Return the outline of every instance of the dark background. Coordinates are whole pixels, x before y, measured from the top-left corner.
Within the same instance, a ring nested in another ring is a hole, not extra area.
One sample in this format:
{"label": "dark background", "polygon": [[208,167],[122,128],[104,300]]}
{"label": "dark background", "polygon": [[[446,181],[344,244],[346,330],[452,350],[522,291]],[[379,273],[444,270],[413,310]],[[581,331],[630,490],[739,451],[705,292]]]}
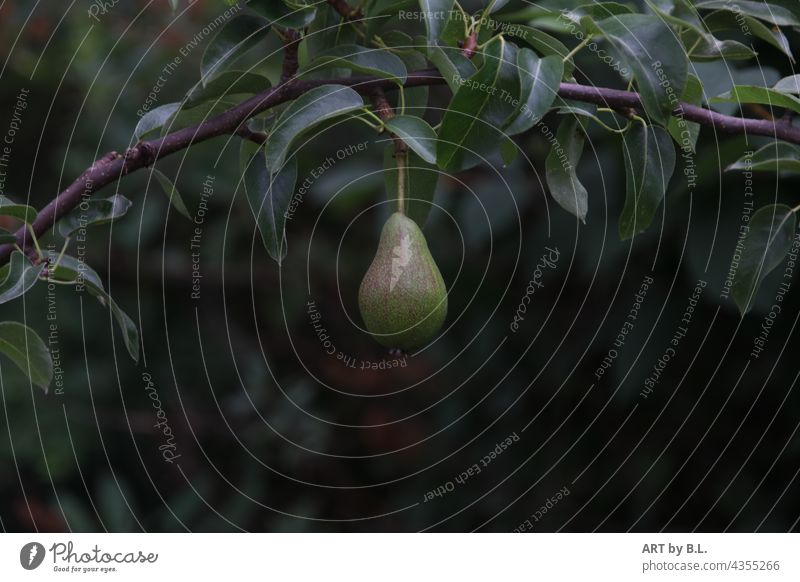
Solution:
{"label": "dark background", "polygon": [[[315,182],[287,227],[289,255],[280,269],[265,253],[238,184],[238,138],[218,138],[158,162],[158,168],[174,178],[193,216],[207,175],[216,176],[201,241],[201,298],[192,301],[191,224],[172,210],[145,170],[101,192],[109,197],[116,188],[135,203],[123,221],[89,230],[86,259],[141,328],[143,360],[132,363],[108,311],[88,295],[57,288],[57,313],[65,386],[62,394],[42,393],[5,359],[0,360],[0,517],[5,531],[79,531],[414,531],[509,531],[519,528],[541,531],[784,531],[796,528],[800,516],[797,366],[798,291],[790,289],[761,358],[748,358],[785,266],[764,283],[755,310],[742,320],[731,299],[720,298],[745,200],[743,174],[721,169],[764,141],[702,133],[696,157],[699,186],[688,192],[680,161],[662,212],[647,233],[621,243],[616,230],[625,187],[619,138],[592,127],[579,173],[591,196],[587,224],[581,225],[551,200],[542,187],[548,144],[535,129],[517,141],[522,154],[507,168],[501,162],[441,179],[426,236],[450,290],[447,326],[440,339],[398,369],[355,371],[323,351],[305,309],[313,298],[335,347],[359,361],[391,358],[359,328],[356,294],[387,211],[383,195],[383,138],[354,121],[324,129],[299,150],[299,183],[326,157],[351,144],[368,141],[367,150],[340,161]],[[175,20],[166,2],[125,1],[94,22],[85,13],[90,3],[4,2],[0,8],[0,133],[4,132],[20,88],[30,88],[30,103],[15,143],[8,195],[41,207],[104,152],[131,146],[137,114],[163,68],[193,36],[225,8],[222,2],[199,1]],[[758,44],[757,62],[707,64],[697,70],[710,96],[725,91],[736,77],[769,84],[792,72],[784,56]],[[646,377],[667,348],[699,279],[708,282],[686,335],[649,398],[640,396]],[[654,277],[633,331],[603,379],[595,377],[646,275]],[[2,308],[2,319],[22,321],[46,333],[47,285]],[[179,100],[198,79],[202,45],[169,77],[157,104]],[[508,328],[546,246],[560,250],[556,268],[546,270],[518,332]],[[179,460],[167,464],[143,374],[150,373],[174,436]],[[797,180],[757,175],[756,207],[778,200],[796,205]],[[579,63],[578,80],[619,85],[588,53]],[[463,485],[455,480],[512,434],[519,438]],[[431,90],[429,120],[435,123],[450,94],[441,86]],[[280,46],[274,36],[241,62],[252,65]],[[275,80],[279,56],[258,65]],[[555,129],[557,115],[544,121]]]}

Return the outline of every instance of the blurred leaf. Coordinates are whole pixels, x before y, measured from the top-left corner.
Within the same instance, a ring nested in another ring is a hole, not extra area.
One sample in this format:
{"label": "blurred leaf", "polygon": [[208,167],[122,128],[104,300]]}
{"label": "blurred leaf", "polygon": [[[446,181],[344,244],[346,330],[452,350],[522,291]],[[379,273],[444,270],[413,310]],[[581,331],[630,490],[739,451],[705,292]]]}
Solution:
{"label": "blurred leaf", "polygon": [[326,120],[363,108],[363,101],[360,95],[351,88],[339,85],[325,85],[313,89],[304,94],[289,105],[278,120],[266,147],[267,164],[270,169],[278,169],[282,167],[287,154],[293,142],[303,133]]}
{"label": "blurred leaf", "polygon": [[19,220],[27,224],[32,224],[38,214],[36,209],[30,206],[16,203],[4,196],[0,196],[0,216],[10,216]]}
{"label": "blurred leaf", "polygon": [[162,189],[166,195],[171,205],[182,215],[191,221],[192,218],[180,194],[174,184],[168,177],[158,170],[153,168],[153,173]]}
{"label": "blurred leaf", "polygon": [[37,281],[46,265],[43,263],[35,265],[22,253],[16,250],[12,252],[9,262],[0,268],[0,304],[8,302],[26,293]]}
{"label": "blurred leaf", "polygon": [[780,264],[791,248],[797,220],[792,209],[782,203],[763,207],[757,210],[750,219],[747,233],[742,241],[743,247],[738,268],[734,277],[731,292],[738,307],[743,315],[751,308],[753,300],[764,278]]}
{"label": "blurred leaf", "polygon": [[407,76],[407,72],[403,61],[393,54],[383,49],[371,49],[356,45],[347,44],[332,47],[320,53],[308,66],[304,72],[315,71],[325,68],[344,68],[371,75],[392,79],[401,84],[405,82]]}
{"label": "blurred leaf", "polygon": [[[404,169],[407,195],[406,204],[406,215],[417,223],[420,228],[424,227],[429,215],[436,190],[440,173],[437,167],[433,164],[429,164],[412,151],[409,151]],[[395,148],[393,143],[389,143],[384,151],[384,176],[387,199],[395,201],[398,197],[398,169],[395,157]]]}
{"label": "blurred leaf", "polygon": [[433,164],[436,162],[436,147],[437,137],[435,132],[428,123],[419,117],[404,115],[399,115],[385,121],[385,125],[388,130],[395,134],[401,139],[415,152],[428,163]]}
{"label": "blurred leaf", "polygon": [[285,236],[286,211],[292,198],[297,177],[297,161],[295,156],[289,158],[276,174],[271,173],[267,165],[264,149],[260,147],[251,159],[244,174],[243,184],[246,196],[261,235],[263,243],[270,256],[280,265],[287,252]]}
{"label": "blurred leaf", "polygon": [[675,167],[676,157],[675,147],[670,135],[660,127],[650,125],[646,127],[637,122],[623,137],[623,149],[626,177],[626,200],[619,222],[620,239],[626,240],[643,231],[649,226],[664,196]]}
{"label": "blurred leaf", "polygon": [[560,206],[584,222],[587,214],[588,206],[588,192],[579,180],[576,172],[583,150],[585,139],[585,133],[580,125],[579,116],[570,116],[563,119],[560,124],[556,135],[556,139],[546,160],[546,180],[552,196]]}
{"label": "blurred leaf", "polygon": [[480,70],[461,85],[453,97],[443,118],[437,148],[437,162],[440,168],[451,171],[461,171],[477,165],[481,160],[481,156],[488,156],[499,148],[500,129],[505,121],[514,111],[513,99],[519,95],[519,79],[516,68],[516,48],[499,36],[488,43],[483,54],[484,63]]}
{"label": "blurred leaf", "polygon": [[53,375],[53,364],[48,348],[41,339],[33,330],[18,322],[1,322],[0,327],[0,352],[10,358],[30,379],[32,383],[44,389],[46,394]]}
{"label": "blurred leaf", "polygon": [[744,156],[726,168],[726,171],[736,170],[767,171],[777,173],[787,171],[800,173],[800,146],[777,141],[761,148],[751,156]]}
{"label": "blurred leaf", "polygon": [[93,226],[110,223],[125,215],[132,205],[131,201],[121,195],[117,194],[107,199],[89,198],[76,207],[72,211],[59,221],[59,233],[66,238],[72,237],[76,231]]}
{"label": "blurred leaf", "polygon": [[223,69],[255,46],[268,35],[270,28],[269,22],[261,18],[248,15],[241,15],[233,18],[211,39],[202,57],[201,64],[201,81],[206,85],[212,78],[221,73]]}
{"label": "blurred leaf", "polygon": [[534,52],[526,48],[522,48],[517,51],[517,63],[520,80],[521,93],[520,106],[515,112],[505,129],[506,135],[513,135],[525,132],[536,125],[551,107],[557,95],[563,73],[563,62],[559,57],[551,56],[540,59]]}

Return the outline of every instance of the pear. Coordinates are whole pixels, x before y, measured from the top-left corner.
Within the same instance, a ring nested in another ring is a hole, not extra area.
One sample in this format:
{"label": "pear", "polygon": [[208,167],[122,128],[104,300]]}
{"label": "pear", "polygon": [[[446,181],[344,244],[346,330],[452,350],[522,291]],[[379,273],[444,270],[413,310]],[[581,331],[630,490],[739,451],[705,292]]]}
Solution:
{"label": "pear", "polygon": [[380,344],[390,348],[408,351],[421,347],[429,342],[438,332],[446,317],[448,300],[446,287],[441,274],[428,248],[427,241],[415,221],[396,211],[383,227],[377,252],[360,286],[358,299],[360,311],[367,329]]}

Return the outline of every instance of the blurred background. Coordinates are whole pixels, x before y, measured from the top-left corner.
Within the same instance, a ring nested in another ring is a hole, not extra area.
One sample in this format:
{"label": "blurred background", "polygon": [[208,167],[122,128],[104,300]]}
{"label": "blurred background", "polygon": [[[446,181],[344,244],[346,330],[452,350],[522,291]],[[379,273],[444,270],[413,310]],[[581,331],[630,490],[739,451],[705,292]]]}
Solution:
{"label": "blurred background", "polygon": [[[616,230],[626,188],[620,139],[592,126],[579,173],[591,196],[586,225],[556,206],[543,187],[548,141],[535,129],[516,141],[521,153],[507,166],[503,160],[455,176],[442,176],[425,236],[450,290],[447,328],[432,345],[389,369],[360,369],[395,359],[362,331],[356,296],[387,214],[382,172],[386,140],[360,123],[332,123],[298,149],[299,182],[312,181],[287,226],[288,256],[280,267],[263,250],[247,203],[238,187],[240,139],[220,137],[159,161],[157,167],[175,181],[192,216],[203,218],[198,269],[191,246],[196,227],[174,211],[147,171],[136,172],[99,194],[122,193],[134,202],[126,217],[112,226],[88,229],[84,260],[100,274],[114,298],[141,328],[142,359],[133,363],[109,311],[89,296],[61,286],[55,291],[63,389],[42,393],[6,360],[0,361],[0,520],[7,531],[470,531],[654,531],[784,531],[796,528],[800,514],[797,366],[798,292],[789,290],[761,357],[748,357],[783,276],[783,265],[765,282],[754,311],[742,320],[732,300],[719,297],[735,247],[745,199],[745,175],[721,170],[763,141],[702,132],[695,158],[698,186],[689,191],[680,160],[662,212],[647,233],[621,243]],[[94,20],[87,15],[90,2],[0,2],[0,129],[5,129],[21,88],[31,91],[13,149],[6,194],[41,208],[103,153],[132,146],[138,114],[160,76],[166,76],[155,105],[178,101],[198,81],[202,44],[166,75],[164,68],[227,6],[221,1],[199,0],[173,14],[168,2],[122,1]],[[785,56],[761,42],[756,62],[697,65],[709,95],[723,93],[735,80],[768,85],[793,71]],[[48,288],[42,285],[2,309],[2,320],[23,321],[47,336]],[[755,175],[755,207],[779,200],[797,205],[797,179]],[[279,40],[273,34],[240,62],[277,80],[280,68]],[[588,53],[575,76],[609,87],[620,83]],[[433,87],[427,119],[436,124],[450,96],[446,87]],[[654,384],[647,381],[682,325],[688,329]],[[533,277],[541,281],[515,331],[510,326]],[[624,344],[614,344],[639,293],[641,309]],[[706,282],[687,327],[682,321],[699,281]],[[312,302],[331,344],[321,341],[307,310]],[[558,257],[552,266],[535,271],[543,256]],[[316,170],[329,155],[336,161],[321,173]],[[557,10],[564,2],[540,2]]]}

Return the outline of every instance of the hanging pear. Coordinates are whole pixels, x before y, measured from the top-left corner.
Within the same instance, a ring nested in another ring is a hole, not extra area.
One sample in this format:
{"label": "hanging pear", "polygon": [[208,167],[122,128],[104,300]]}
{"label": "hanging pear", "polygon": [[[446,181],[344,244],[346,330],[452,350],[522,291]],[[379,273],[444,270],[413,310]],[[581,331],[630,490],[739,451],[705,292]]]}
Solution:
{"label": "hanging pear", "polygon": [[446,287],[441,274],[428,248],[427,242],[422,232],[415,222],[400,212],[391,215],[383,227],[377,252],[361,284],[358,297],[360,312],[368,330],[379,343],[387,347],[407,351],[422,347],[433,339],[441,327],[446,317],[448,300]]}

